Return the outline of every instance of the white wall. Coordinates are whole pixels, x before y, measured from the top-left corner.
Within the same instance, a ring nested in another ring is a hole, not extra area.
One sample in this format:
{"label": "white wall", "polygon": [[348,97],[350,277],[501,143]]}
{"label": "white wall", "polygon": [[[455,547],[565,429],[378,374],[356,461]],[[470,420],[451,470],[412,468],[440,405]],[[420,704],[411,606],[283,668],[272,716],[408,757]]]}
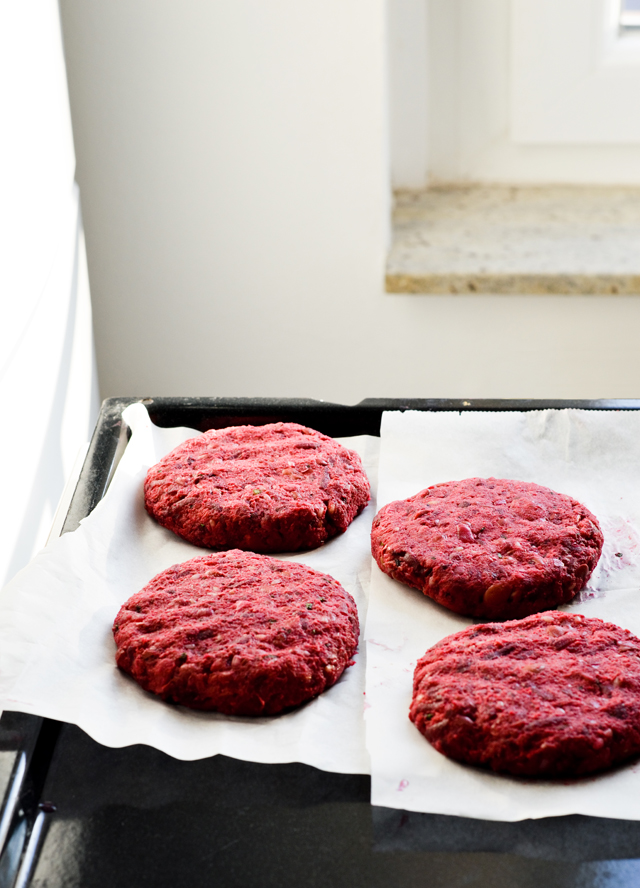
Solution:
{"label": "white wall", "polygon": [[421,188],[427,186],[429,179],[429,84],[429,60],[427,52],[428,28],[428,0],[388,0],[387,7],[389,139],[393,187],[398,188]]}
{"label": "white wall", "polygon": [[78,178],[82,186],[95,308],[98,356],[103,393],[268,394],[339,394],[348,376],[347,397],[358,397],[367,377],[362,363],[369,331],[363,320],[381,278],[387,234],[387,171],[383,7],[382,0],[302,0],[222,0],[107,0],[88,4],[81,0],[64,0],[62,8],[78,158]]}
{"label": "white wall", "polygon": [[385,10],[381,0],[105,0],[61,0],[80,186],[84,208],[102,395],[220,395],[320,397],[350,403],[367,396],[633,397],[639,393],[640,364],[634,332],[640,322],[640,300],[620,298],[532,297],[419,297],[386,295],[382,289],[389,216]]}

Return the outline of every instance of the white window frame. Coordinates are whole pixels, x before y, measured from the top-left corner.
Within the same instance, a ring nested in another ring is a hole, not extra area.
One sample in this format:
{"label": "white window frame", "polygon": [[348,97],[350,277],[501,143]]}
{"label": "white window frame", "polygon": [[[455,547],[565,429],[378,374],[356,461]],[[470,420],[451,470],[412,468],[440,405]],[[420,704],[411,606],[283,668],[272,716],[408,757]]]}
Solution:
{"label": "white window frame", "polygon": [[514,142],[528,144],[640,144],[640,36],[619,33],[620,0],[512,0],[511,61],[511,137]]}
{"label": "white window frame", "polygon": [[[440,182],[640,184],[640,141],[634,141],[638,132],[609,133],[608,140],[588,130],[593,108],[587,89],[583,84],[582,106],[587,122],[582,132],[518,131],[513,122],[514,107],[524,116],[524,98],[514,86],[513,69],[519,65],[512,39],[517,0],[388,0],[389,113],[391,177],[394,188],[420,188]],[[588,15],[587,37],[592,80],[613,84],[630,80],[629,106],[623,104],[622,119],[635,116],[640,125],[639,38],[619,30],[620,0],[535,0],[525,0],[529,9],[558,10],[561,27],[564,7],[570,5],[557,46],[564,63],[565,86],[547,82],[544,106],[561,98],[568,105],[566,81],[574,73],[563,46],[574,37],[575,19]],[[532,61],[550,56],[546,31],[553,34],[559,29],[557,16],[542,17],[542,29]]]}

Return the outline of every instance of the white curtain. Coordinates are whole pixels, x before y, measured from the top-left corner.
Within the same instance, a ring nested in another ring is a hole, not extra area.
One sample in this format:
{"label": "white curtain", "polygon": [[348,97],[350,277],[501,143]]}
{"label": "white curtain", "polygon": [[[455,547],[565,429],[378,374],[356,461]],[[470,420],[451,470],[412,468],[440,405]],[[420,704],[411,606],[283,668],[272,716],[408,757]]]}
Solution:
{"label": "white curtain", "polygon": [[0,443],[0,586],[16,573],[45,542],[57,504],[79,452],[88,439],[97,414],[98,404],[89,287],[78,191],[74,181],[75,162],[57,0],[0,0]]}

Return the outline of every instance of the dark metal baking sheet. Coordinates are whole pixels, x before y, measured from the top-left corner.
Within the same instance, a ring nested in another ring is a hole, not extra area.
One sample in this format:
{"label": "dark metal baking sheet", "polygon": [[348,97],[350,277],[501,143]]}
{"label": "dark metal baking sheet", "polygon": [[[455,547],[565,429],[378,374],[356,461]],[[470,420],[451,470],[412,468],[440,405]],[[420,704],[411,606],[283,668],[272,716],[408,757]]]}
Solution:
{"label": "dark metal baking sheet", "polygon": [[[51,888],[168,888],[216,886],[223,888],[380,888],[534,886],[581,888],[640,884],[640,823],[577,816],[513,823],[499,823],[370,807],[368,776],[329,774],[302,764],[264,765],[219,756],[195,762],[181,762],[143,745],[116,750],[99,745],[77,727],[7,712],[0,718],[0,793],[4,798],[0,827],[0,886]],[[155,423],[164,426],[185,425],[203,430],[241,423],[259,424],[280,420],[298,421],[332,435],[378,434],[383,409],[500,411],[574,407],[586,409],[640,410],[640,401],[522,401],[426,399],[368,399],[353,407],[309,400],[160,398],[144,400]],[[136,398],[106,400],[62,532],[73,531],[103,496],[128,437],[121,411]]]}

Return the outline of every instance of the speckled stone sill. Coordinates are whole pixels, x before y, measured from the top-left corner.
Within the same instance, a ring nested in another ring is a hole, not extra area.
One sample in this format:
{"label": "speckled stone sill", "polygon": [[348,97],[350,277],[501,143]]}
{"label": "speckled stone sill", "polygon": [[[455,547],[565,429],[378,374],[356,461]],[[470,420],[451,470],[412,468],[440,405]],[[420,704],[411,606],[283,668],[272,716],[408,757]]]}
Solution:
{"label": "speckled stone sill", "polygon": [[421,191],[396,192],[393,226],[393,242],[387,262],[386,292],[401,294],[464,294],[483,293],[513,295],[640,295],[640,187],[527,186],[444,186]]}
{"label": "speckled stone sill", "polygon": [[414,275],[386,274],[386,289],[387,293],[408,294],[459,294],[482,293],[486,294],[575,295],[640,295],[640,275],[628,276],[603,275],[599,276],[579,275],[538,275],[530,274],[498,275],[464,275],[448,274]]}

